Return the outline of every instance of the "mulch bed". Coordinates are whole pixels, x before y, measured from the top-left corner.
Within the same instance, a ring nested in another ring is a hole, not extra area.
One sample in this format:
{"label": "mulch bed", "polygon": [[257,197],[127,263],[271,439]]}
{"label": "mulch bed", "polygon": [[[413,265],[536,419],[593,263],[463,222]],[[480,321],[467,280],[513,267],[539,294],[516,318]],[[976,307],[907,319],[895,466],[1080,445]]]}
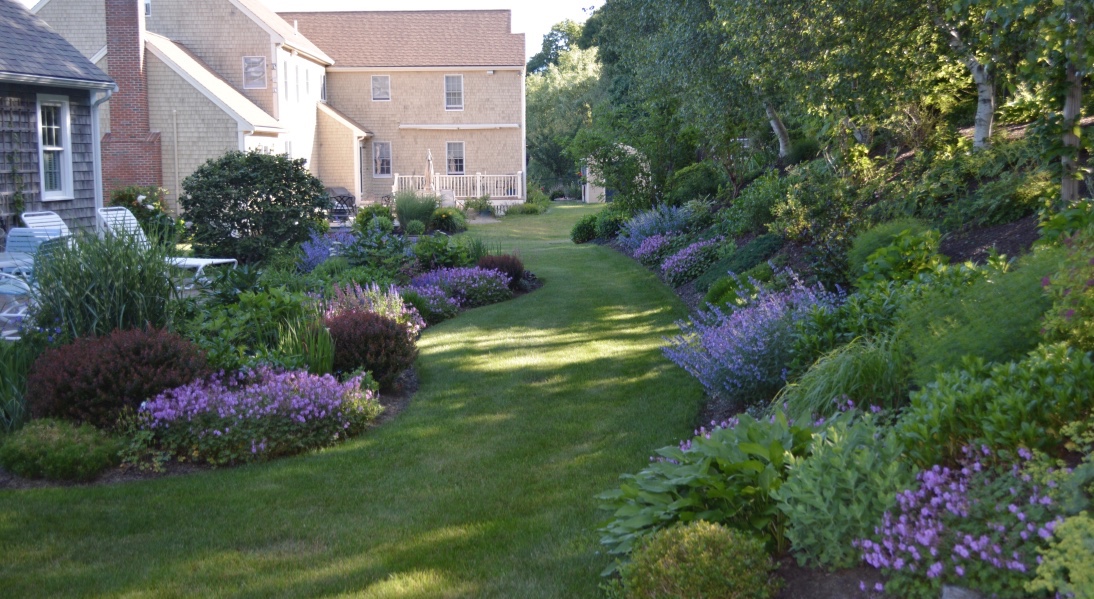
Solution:
{"label": "mulch bed", "polygon": [[994,226],[965,229],[947,234],[940,242],[940,252],[950,258],[952,262],[958,263],[968,261],[981,264],[987,260],[992,249],[1009,257],[1016,257],[1028,252],[1039,236],[1037,216],[1032,215],[1015,222]]}

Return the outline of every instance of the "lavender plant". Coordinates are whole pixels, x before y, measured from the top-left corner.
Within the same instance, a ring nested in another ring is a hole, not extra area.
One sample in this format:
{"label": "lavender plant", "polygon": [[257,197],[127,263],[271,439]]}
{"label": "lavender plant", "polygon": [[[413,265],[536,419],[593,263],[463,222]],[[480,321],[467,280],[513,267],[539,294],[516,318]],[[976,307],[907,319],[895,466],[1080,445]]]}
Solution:
{"label": "lavender plant", "polygon": [[691,210],[685,207],[677,207],[662,205],[656,208],[640,213],[625,223],[618,238],[621,246],[629,252],[633,253],[646,238],[655,235],[661,235],[677,233],[686,231],[691,221]]}
{"label": "lavender plant", "polygon": [[357,282],[334,286],[332,296],[321,303],[321,313],[326,319],[341,313],[354,310],[372,312],[391,319],[406,326],[411,336],[416,339],[420,332],[427,325],[414,305],[407,305],[394,284],[385,290],[375,283],[370,283],[363,287]]}
{"label": "lavender plant", "polygon": [[456,268],[442,268],[419,275],[410,281],[409,289],[414,290],[433,287],[443,290],[447,296],[457,301],[460,307],[471,308],[503,301],[513,296],[508,284],[510,280],[508,276],[496,270],[490,270],[474,267],[458,267]]}
{"label": "lavender plant", "polygon": [[328,446],[359,432],[383,410],[372,388],[359,375],[342,384],[331,375],[316,376],[303,371],[278,372],[263,367],[256,370],[216,376],[206,381],[199,381],[168,391],[145,403],[139,408],[140,427],[153,433],[155,443],[179,459],[206,462],[216,465],[255,461],[304,452]]}
{"label": "lavender plant", "polygon": [[745,305],[730,312],[714,307],[693,317],[689,322],[679,322],[681,334],[666,340],[669,344],[663,350],[668,358],[697,378],[709,392],[742,406],[770,400],[786,381],[786,366],[789,362],[794,339],[792,334],[796,323],[814,311],[831,312],[842,302],[842,293],[825,290],[821,285],[807,286],[791,272],[787,271],[790,283],[785,289],[777,291],[762,287]]}
{"label": "lavender plant", "polygon": [[885,514],[873,538],[856,540],[867,564],[886,573],[890,578],[884,590],[895,596],[923,599],[937,597],[943,584],[953,584],[1002,598],[1028,596],[1023,588],[1033,577],[1039,559],[1037,549],[1051,539],[1056,527],[1061,521],[1053,494],[1054,482],[1050,478],[1044,485],[1029,474],[1033,455],[1022,448],[1017,460],[1009,464],[1006,455],[997,455],[985,446],[978,449],[965,448],[959,468],[936,466],[917,475],[918,487],[898,492],[896,507]]}
{"label": "lavender plant", "polygon": [[689,282],[705,272],[718,258],[719,248],[723,241],[720,236],[712,239],[691,244],[666,259],[661,266],[662,273],[669,282],[676,286]]}
{"label": "lavender plant", "polygon": [[301,255],[297,262],[297,269],[303,273],[309,273],[334,255],[334,248],[340,246],[352,246],[357,239],[354,234],[346,232],[330,232],[326,233],[312,232],[310,239],[300,245]]}

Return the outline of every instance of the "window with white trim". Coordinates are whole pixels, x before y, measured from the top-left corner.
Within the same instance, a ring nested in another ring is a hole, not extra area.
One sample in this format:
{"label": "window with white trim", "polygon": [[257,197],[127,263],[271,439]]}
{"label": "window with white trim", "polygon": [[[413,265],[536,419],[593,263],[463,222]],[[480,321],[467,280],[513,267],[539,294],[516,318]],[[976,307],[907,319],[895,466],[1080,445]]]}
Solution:
{"label": "window with white trim", "polygon": [[243,56],[243,63],[244,89],[267,89],[266,58],[262,56]]}
{"label": "window with white trim", "polygon": [[151,16],[151,4],[152,4],[151,0],[144,0],[144,14],[147,18],[147,16]]}
{"label": "window with white trim", "polygon": [[325,103],[327,100],[327,82],[325,74],[321,74],[320,85],[320,100]]}
{"label": "window with white trim", "polygon": [[300,70],[299,65],[295,65],[295,89],[296,101],[299,102],[300,100]]}
{"label": "window with white trim", "polygon": [[371,77],[372,101],[391,101],[390,80],[390,76],[386,75],[374,75]]}
{"label": "window with white trim", "polygon": [[447,142],[447,175],[465,175],[465,163],[464,142]]}
{"label": "window with white trim", "polygon": [[373,141],[373,149],[374,177],[392,177],[392,155],[391,142],[387,142]]}
{"label": "window with white trim", "polygon": [[71,132],[68,97],[42,94],[38,94],[38,105],[39,161],[43,200],[73,199]]}
{"label": "window with white trim", "polygon": [[463,110],[463,75],[445,75],[445,106],[446,110]]}

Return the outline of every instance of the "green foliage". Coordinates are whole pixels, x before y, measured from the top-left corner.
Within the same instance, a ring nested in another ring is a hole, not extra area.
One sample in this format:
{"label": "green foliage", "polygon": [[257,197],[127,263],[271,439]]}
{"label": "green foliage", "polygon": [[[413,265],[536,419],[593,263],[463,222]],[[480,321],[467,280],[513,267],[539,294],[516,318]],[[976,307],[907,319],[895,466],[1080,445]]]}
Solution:
{"label": "green foliage", "polygon": [[195,251],[209,255],[234,257],[244,262],[256,262],[266,259],[274,250],[292,247],[307,240],[313,231],[326,227],[325,211],[328,201],[322,182],[307,170],[304,159],[292,159],[284,154],[269,154],[256,150],[246,153],[234,151],[205,163],[183,181],[183,193],[180,200],[191,228]]}
{"label": "green foliage", "polygon": [[714,264],[708,271],[696,279],[695,285],[697,290],[702,291],[709,289],[714,282],[726,278],[727,273],[731,272],[747,276],[750,270],[762,264],[773,256],[783,246],[783,240],[779,236],[771,234],[759,236]]}
{"label": "green foliage", "polygon": [[912,218],[900,218],[895,220],[879,224],[870,228],[856,236],[848,253],[848,270],[851,276],[856,278],[863,275],[869,257],[877,250],[893,244],[899,234],[905,231],[910,231],[914,236],[929,231],[929,226],[921,220]]}
{"label": "green foliage", "polygon": [[290,367],[302,368],[315,375],[330,374],[334,372],[334,343],[329,330],[315,317],[306,316],[298,320],[284,323],[279,330],[278,341],[278,352],[283,358],[283,363]]}
{"label": "green foliage", "polygon": [[794,140],[791,144],[790,151],[786,158],[787,164],[796,164],[815,159],[820,154],[821,148],[819,142],[815,139],[809,138]]}
{"label": "green foliage", "polygon": [[173,325],[180,310],[179,295],[166,262],[170,254],[166,245],[154,241],[146,246],[137,238],[126,234],[99,236],[92,234],[77,234],[70,243],[59,242],[51,243],[38,253],[35,261],[34,322],[54,337],[72,339],[85,336],[105,335],[116,329],[146,327],[165,328]]}
{"label": "green foliage", "polygon": [[822,356],[794,383],[785,387],[775,399],[775,405],[784,405],[790,418],[803,419],[831,416],[848,399],[860,406],[879,406],[896,409],[903,404],[910,387],[910,361],[898,344],[888,337],[865,339],[859,338]]}
{"label": "green foliage", "polygon": [[35,420],[6,438],[0,448],[0,466],[17,475],[28,478],[67,481],[88,481],[94,479],[105,470],[119,463],[120,442],[87,424],[77,426],[70,423],[49,419]]}
{"label": "green foliage", "polygon": [[773,207],[785,198],[788,186],[787,180],[779,176],[778,170],[769,170],[745,187],[731,205],[719,215],[718,232],[731,237],[737,237],[750,233],[761,233],[774,219],[772,212]]}
{"label": "green foliage", "polygon": [[408,240],[403,236],[383,232],[375,228],[370,228],[366,233],[359,234],[351,245],[342,248],[342,254],[353,267],[368,267],[377,271],[387,273],[398,273],[412,262],[412,258],[408,254],[407,248]]}
{"label": "green foliage", "polygon": [[886,281],[908,281],[923,273],[933,272],[942,264],[948,262],[947,258],[938,254],[940,236],[937,231],[927,230],[920,233],[914,233],[908,228],[896,234],[891,244],[880,248],[869,254],[857,283],[859,287]]}
{"label": "green foliage", "polygon": [[720,189],[725,183],[726,176],[723,168],[711,161],[704,161],[695,163],[674,172],[667,181],[667,186],[666,200],[675,205],[681,205],[689,201],[698,199],[711,198],[717,195]]}
{"label": "green foliage", "polygon": [[282,287],[273,287],[263,291],[255,292],[249,291],[239,294],[237,303],[204,308],[186,325],[187,336],[206,352],[211,366],[228,371],[234,371],[243,366],[253,366],[260,363],[285,365],[285,357],[278,351],[280,334],[284,327],[304,319],[309,313],[308,305],[311,300],[304,293],[290,291]]}
{"label": "green foliage", "polygon": [[390,207],[380,204],[371,204],[359,208],[353,223],[353,231],[360,234],[368,230],[370,225],[375,218],[381,217],[391,219],[393,215]]}
{"label": "green foliage", "polygon": [[460,233],[466,231],[468,226],[466,217],[463,212],[455,208],[439,208],[434,211],[432,218],[431,226],[436,230],[451,234]]}
{"label": "green foliage", "polygon": [[1094,225],[1094,200],[1083,200],[1076,203],[1063,210],[1055,211],[1048,209],[1042,212],[1040,225],[1041,237],[1040,243],[1045,244],[1053,244],[1061,242],[1066,238]]}
{"label": "green foliage", "polygon": [[179,235],[179,223],[168,214],[168,207],[165,199],[166,189],[153,186],[146,187],[134,186],[127,187],[111,191],[110,206],[126,207],[135,217],[144,231],[151,233],[166,240],[175,240]]}
{"label": "green foliage", "polygon": [[985,226],[1008,223],[1034,213],[1042,206],[1051,203],[1060,195],[1059,184],[1051,179],[1049,172],[1042,170],[1032,172],[1018,171],[1003,172],[997,179],[985,182],[970,196],[956,201],[950,208],[944,221],[952,228],[970,224]]}
{"label": "green foliage", "polygon": [[407,222],[404,228],[404,233],[411,236],[423,235],[426,230],[426,226],[421,220],[412,220]]}
{"label": "green foliage", "polygon": [[493,208],[490,202],[490,195],[485,195],[483,196],[466,200],[463,207],[466,212],[493,215]]}
{"label": "green foliage", "polygon": [[1036,346],[1040,339],[1041,317],[1050,306],[1050,300],[1042,290],[1042,281],[1058,268],[1062,257],[1060,250],[1037,251],[1019,261],[1018,267],[1008,271],[986,270],[985,275],[971,284],[954,287],[936,286],[927,289],[922,298],[906,306],[900,313],[903,334],[914,360],[913,377],[920,385],[932,381],[937,369],[948,369],[960,364],[962,358],[969,355],[1000,362],[1017,359]]}
{"label": "green foliage", "polygon": [[447,235],[435,234],[419,238],[413,249],[414,254],[422,268],[426,270],[448,267],[470,266],[476,262],[472,257],[472,241],[461,238],[455,240]]}
{"label": "green foliage", "polygon": [[585,243],[596,238],[596,227],[597,217],[593,213],[582,217],[573,227],[571,231],[571,240],[577,244]]}
{"label": "green foliage", "polygon": [[765,599],[772,597],[777,586],[773,574],[775,564],[765,551],[763,542],[753,537],[720,525],[700,520],[685,524],[679,524],[655,533],[635,551],[631,562],[621,570],[626,599],[674,599],[687,597],[717,599]]}
{"label": "green foliage", "polygon": [[508,215],[536,215],[544,213],[547,209],[544,205],[532,203],[516,204],[507,208],[505,214]]}
{"label": "green foliage", "polygon": [[772,285],[776,274],[770,264],[762,263],[757,265],[740,275],[727,276],[717,280],[710,288],[704,298],[705,302],[723,309],[731,310],[744,305],[757,296],[759,284],[774,288],[784,287],[779,281]]}
{"label": "green foliage", "polygon": [[0,432],[9,433],[19,428],[27,418],[26,391],[26,380],[31,367],[40,352],[40,348],[30,338],[12,342],[0,342]]}
{"label": "green foliage", "polygon": [[428,228],[431,224],[431,220],[439,205],[439,198],[433,195],[420,195],[411,190],[398,192],[395,196],[395,210],[399,223],[404,226],[415,220],[420,221]]}
{"label": "green foliage", "polygon": [[893,506],[898,492],[909,487],[916,477],[901,456],[903,447],[892,434],[871,415],[860,416],[852,412],[843,414],[814,434],[809,456],[792,462],[789,478],[775,495],[787,519],[786,535],[800,565],[830,569],[849,568],[861,563],[860,553],[850,541],[869,537],[885,512]]}
{"label": "green foliage", "polygon": [[610,205],[596,214],[595,234],[597,238],[610,239],[617,236],[624,223],[628,220],[629,216],[623,211],[614,208],[614,205]]}
{"label": "green foliage", "polygon": [[1046,315],[1044,326],[1047,337],[1056,340],[1064,340],[1084,351],[1094,351],[1094,227],[1088,227],[1076,235],[1063,239],[1067,255],[1062,267],[1047,282],[1047,289],[1053,305]]}
{"label": "green foliage", "polygon": [[941,373],[935,382],[911,394],[911,403],[894,428],[905,446],[906,455],[917,464],[925,467],[947,459],[955,459],[964,445],[983,443],[993,448],[1010,449],[1022,447],[1058,454],[1063,442],[1058,432],[1078,414],[1087,414],[1094,406],[1094,365],[1090,356],[1060,344],[1039,347],[1021,361],[988,366],[981,358],[966,359],[963,369]]}
{"label": "green foliage", "polygon": [[769,420],[759,421],[746,414],[741,415],[735,427],[714,429],[706,436],[696,436],[685,448],[667,447],[656,450],[659,458],[635,475],[624,475],[619,489],[599,495],[603,509],[612,511],[612,516],[601,529],[601,542],[612,555],[627,555],[647,536],[678,521],[706,520],[764,536],[769,545],[781,551],[785,549],[784,527],[785,517],[776,505],[773,495],[787,478],[789,459],[807,455],[812,430],[800,425],[791,425],[780,411]]}
{"label": "green foliage", "polygon": [[[599,72],[596,51],[571,47],[557,53],[557,62],[538,72],[530,70],[526,82],[528,155],[530,159],[529,175],[536,180],[545,181],[574,177],[579,171],[578,161],[586,155],[567,151],[570,145],[587,120],[590,106],[596,95],[597,76]],[[530,64],[537,60],[534,56]]]}
{"label": "green foliage", "polygon": [[1094,520],[1086,511],[1080,514],[1066,519],[1055,529],[1053,541],[1049,547],[1042,552],[1042,560],[1037,568],[1037,578],[1026,584],[1026,591],[1033,593],[1043,591],[1077,599],[1094,599]]}

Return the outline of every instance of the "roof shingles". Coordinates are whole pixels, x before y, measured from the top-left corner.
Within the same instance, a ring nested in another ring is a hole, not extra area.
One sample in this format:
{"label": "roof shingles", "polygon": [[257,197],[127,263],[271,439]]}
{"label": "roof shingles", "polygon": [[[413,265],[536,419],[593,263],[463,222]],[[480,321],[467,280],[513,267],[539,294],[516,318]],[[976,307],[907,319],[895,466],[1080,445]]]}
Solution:
{"label": "roof shingles", "polygon": [[334,58],[335,67],[416,67],[523,66],[525,57],[524,34],[511,34],[511,14],[509,10],[453,10],[449,11],[383,11],[278,13],[287,22],[296,21],[302,34]]}
{"label": "roof shingles", "polygon": [[113,80],[88,60],[75,48],[61,36],[54,31],[41,19],[33,15],[14,0],[0,0],[0,74],[0,80],[17,80],[21,78],[38,78],[67,80],[76,83],[81,87],[108,88],[113,87]]}

